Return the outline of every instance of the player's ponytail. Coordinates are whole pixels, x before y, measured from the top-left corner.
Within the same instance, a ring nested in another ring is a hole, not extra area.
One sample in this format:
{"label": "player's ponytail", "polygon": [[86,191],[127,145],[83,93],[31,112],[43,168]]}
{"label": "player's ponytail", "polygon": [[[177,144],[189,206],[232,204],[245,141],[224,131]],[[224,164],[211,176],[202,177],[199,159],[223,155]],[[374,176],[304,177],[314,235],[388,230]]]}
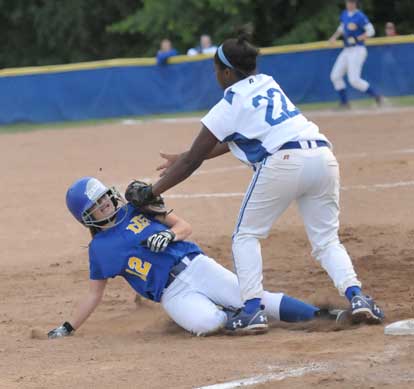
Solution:
{"label": "player's ponytail", "polygon": [[246,44],[244,43],[249,43],[252,39],[252,33],[251,31],[246,29],[247,28],[242,28],[238,30],[237,35],[238,35],[237,40],[237,44],[240,45],[244,46]]}
{"label": "player's ponytail", "polygon": [[220,66],[223,70],[226,67],[234,70],[240,79],[245,78],[254,73],[256,69],[256,59],[259,53],[258,49],[250,43],[251,37],[251,32],[244,28],[238,32],[238,38],[226,39],[216,52],[215,59],[216,64]]}

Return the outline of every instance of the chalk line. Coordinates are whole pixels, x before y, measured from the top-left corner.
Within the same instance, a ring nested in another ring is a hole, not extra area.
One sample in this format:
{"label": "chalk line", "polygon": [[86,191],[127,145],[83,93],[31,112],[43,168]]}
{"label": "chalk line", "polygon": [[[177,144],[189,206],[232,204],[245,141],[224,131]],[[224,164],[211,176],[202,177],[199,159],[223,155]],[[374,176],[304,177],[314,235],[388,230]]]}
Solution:
{"label": "chalk line", "polygon": [[327,370],[325,366],[318,364],[312,364],[303,367],[295,368],[289,368],[279,372],[264,374],[242,379],[219,384],[215,384],[196,388],[197,389],[229,389],[254,385],[260,384],[272,381],[281,381],[287,378],[299,377],[309,373],[322,371]]}

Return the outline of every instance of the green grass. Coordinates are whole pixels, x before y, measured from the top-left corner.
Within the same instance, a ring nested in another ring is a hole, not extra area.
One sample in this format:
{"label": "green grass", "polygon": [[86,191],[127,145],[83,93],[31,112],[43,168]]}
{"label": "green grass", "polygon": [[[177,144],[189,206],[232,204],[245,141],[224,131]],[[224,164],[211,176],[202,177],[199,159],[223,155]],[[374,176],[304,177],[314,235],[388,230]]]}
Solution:
{"label": "green grass", "polygon": [[[52,123],[37,124],[29,123],[20,123],[8,125],[0,125],[0,134],[7,133],[11,133],[26,132],[40,130],[59,130],[67,128],[102,125],[107,124],[118,123],[126,119],[133,119],[143,121],[149,121],[154,119],[192,117],[201,117],[208,111],[196,111],[198,112],[178,113],[170,113],[154,115],[150,115],[131,117],[122,117],[106,119],[79,121],[71,121]],[[337,107],[338,103],[334,102],[330,102],[328,103],[321,103],[299,104],[299,108],[304,111],[327,110]],[[386,98],[392,107],[414,106],[414,96],[406,96],[402,97],[398,97]],[[363,99],[359,100],[354,100],[351,102],[354,109],[362,109],[370,107],[373,105],[372,99]]]}

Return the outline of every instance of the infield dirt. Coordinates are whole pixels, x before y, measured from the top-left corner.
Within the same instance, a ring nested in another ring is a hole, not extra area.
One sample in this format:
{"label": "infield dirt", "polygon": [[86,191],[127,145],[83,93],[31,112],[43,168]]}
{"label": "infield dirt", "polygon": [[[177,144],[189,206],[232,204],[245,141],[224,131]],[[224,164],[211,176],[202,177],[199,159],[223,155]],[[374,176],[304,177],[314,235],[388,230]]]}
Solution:
{"label": "infield dirt", "polygon": [[[182,151],[200,130],[197,121],[158,121],[56,130],[0,135],[0,160],[2,183],[2,211],[0,215],[0,388],[185,388],[198,387],[273,373],[279,380],[256,385],[261,388],[414,388],[414,337],[385,337],[382,326],[356,326],[341,328],[323,323],[311,326],[274,325],[269,334],[253,337],[235,337],[217,336],[198,338],[186,333],[171,321],[158,305],[145,301],[135,305],[133,291],[120,278],[110,281],[102,304],[74,337],[50,341],[44,338],[47,331],[70,319],[74,304],[86,293],[88,285],[87,231],[72,219],[65,206],[64,197],[68,185],[80,176],[92,175],[123,189],[132,178],[156,177],[155,168],[161,161],[157,151]],[[308,115],[332,141],[341,167],[342,187],[341,238],[352,257],[365,291],[373,295],[386,312],[386,323],[414,316],[414,127],[414,109],[331,114],[315,113]],[[191,198],[169,197],[168,205],[193,225],[193,239],[211,256],[231,269],[231,235],[242,198],[237,194],[245,191],[252,173],[228,155],[203,164],[200,173],[170,191],[169,195],[189,194]],[[346,301],[338,295],[327,276],[310,254],[310,248],[297,210],[293,206],[274,226],[270,237],[262,242],[266,288],[287,293],[310,302],[327,302],[344,306]],[[222,197],[196,195],[218,194]]]}

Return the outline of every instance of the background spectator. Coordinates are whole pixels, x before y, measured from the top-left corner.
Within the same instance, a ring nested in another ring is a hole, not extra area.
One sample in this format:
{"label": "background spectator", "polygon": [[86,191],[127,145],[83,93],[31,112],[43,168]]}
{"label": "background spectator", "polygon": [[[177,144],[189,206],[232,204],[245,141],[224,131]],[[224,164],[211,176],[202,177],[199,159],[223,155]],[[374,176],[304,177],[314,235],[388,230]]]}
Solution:
{"label": "background spectator", "polygon": [[385,35],[388,36],[394,36],[398,35],[396,29],[395,24],[392,22],[387,22],[385,25]]}
{"label": "background spectator", "polygon": [[156,59],[157,57],[157,64],[160,65],[164,65],[167,63],[167,59],[178,54],[176,49],[175,51],[170,40],[168,39],[163,39],[160,44],[160,49],[157,54]]}
{"label": "background spectator", "polygon": [[200,45],[194,48],[190,48],[187,52],[187,55],[208,54],[215,54],[216,50],[217,50],[217,46],[213,45],[212,42],[210,35],[204,34],[200,36]]}

